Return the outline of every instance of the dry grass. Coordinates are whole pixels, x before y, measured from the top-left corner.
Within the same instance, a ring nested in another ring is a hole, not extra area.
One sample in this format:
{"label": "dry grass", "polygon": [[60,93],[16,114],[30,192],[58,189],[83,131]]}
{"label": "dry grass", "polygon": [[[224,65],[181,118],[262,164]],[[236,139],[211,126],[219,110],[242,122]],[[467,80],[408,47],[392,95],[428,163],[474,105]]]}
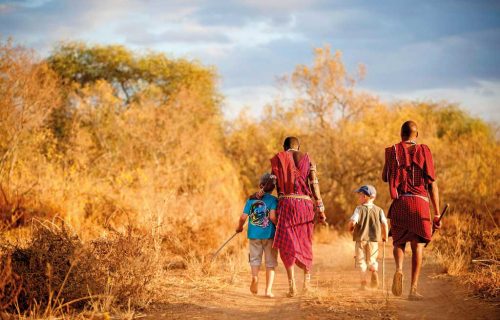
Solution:
{"label": "dry grass", "polygon": [[432,244],[438,260],[443,267],[443,271],[459,279],[470,286],[476,296],[487,299],[498,301],[500,292],[500,249],[498,245],[498,240],[500,237],[500,230],[497,226],[491,215],[475,213],[469,215],[463,214],[455,214],[447,217],[443,228],[437,235],[435,240]]}
{"label": "dry grass", "polygon": [[21,280],[20,276],[12,270],[12,259],[10,255],[8,255],[3,258],[0,266],[1,270],[0,279],[0,310],[5,310],[18,301],[18,297],[22,289]]}
{"label": "dry grass", "polygon": [[20,295],[14,300],[6,294],[1,301],[12,312],[28,315],[52,316],[74,310],[84,310],[90,308],[95,311],[104,312],[122,310],[132,307],[140,309],[146,307],[160,291],[161,277],[163,273],[163,255],[156,249],[154,240],[151,236],[140,231],[130,228],[125,233],[115,233],[107,237],[84,243],[65,223],[57,224],[47,221],[34,221],[32,227],[31,240],[24,246],[4,246],[4,262],[3,274],[10,272],[9,261],[11,256],[12,267],[19,275],[11,275],[12,280],[20,278]]}
{"label": "dry grass", "polygon": [[34,222],[32,226],[33,230],[31,238],[26,247],[20,247],[6,248],[7,254],[12,256],[12,266],[20,276],[22,289],[15,305],[9,309],[23,313],[36,309],[38,313],[43,309],[43,314],[49,314],[54,311],[70,305],[74,307],[83,307],[86,297],[99,291],[99,279],[103,278],[96,266],[96,261],[93,255],[84,245],[78,237],[63,224],[57,225],[48,221]]}

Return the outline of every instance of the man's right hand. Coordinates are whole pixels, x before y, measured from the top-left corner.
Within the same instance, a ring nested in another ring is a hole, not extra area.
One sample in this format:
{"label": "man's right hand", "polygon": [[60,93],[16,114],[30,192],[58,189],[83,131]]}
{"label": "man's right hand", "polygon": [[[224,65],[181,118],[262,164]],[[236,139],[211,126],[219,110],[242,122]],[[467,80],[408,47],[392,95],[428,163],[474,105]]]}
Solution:
{"label": "man's right hand", "polygon": [[442,225],[441,221],[439,221],[440,216],[439,215],[435,215],[433,221],[433,225],[434,229],[440,229]]}
{"label": "man's right hand", "polygon": [[318,223],[325,225],[327,225],[326,218],[326,216],[324,212],[318,212]]}

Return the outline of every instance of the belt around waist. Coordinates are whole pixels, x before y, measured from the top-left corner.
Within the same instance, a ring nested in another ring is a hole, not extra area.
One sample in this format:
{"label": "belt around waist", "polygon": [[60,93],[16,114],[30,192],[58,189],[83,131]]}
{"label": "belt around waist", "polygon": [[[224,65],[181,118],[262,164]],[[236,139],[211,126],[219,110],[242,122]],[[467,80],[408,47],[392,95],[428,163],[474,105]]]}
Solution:
{"label": "belt around waist", "polygon": [[407,194],[402,194],[401,196],[419,197],[420,198],[426,201],[427,202],[429,202],[429,198],[421,195]]}
{"label": "belt around waist", "polygon": [[312,201],[312,200],[309,196],[305,195],[301,195],[289,194],[287,195],[279,195],[278,199],[290,198],[293,199],[302,199]]}

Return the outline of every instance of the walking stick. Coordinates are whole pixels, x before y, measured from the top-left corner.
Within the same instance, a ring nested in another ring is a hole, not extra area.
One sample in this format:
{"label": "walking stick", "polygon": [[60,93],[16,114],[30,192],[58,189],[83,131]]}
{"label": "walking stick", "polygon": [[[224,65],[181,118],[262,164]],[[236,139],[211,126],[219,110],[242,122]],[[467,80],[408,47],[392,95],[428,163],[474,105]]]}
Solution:
{"label": "walking stick", "polygon": [[[449,206],[448,202],[443,209],[441,214],[438,220],[438,223],[441,222],[442,219],[446,213],[449,207]],[[433,228],[433,229],[431,237],[432,239],[432,237],[436,231],[438,229]],[[424,247],[428,247],[427,246],[429,242],[427,243],[426,243]]]}
{"label": "walking stick", "polygon": [[235,232],[228,240],[224,242],[221,246],[213,255],[211,259],[210,263],[212,263],[220,251],[235,237],[238,233],[239,232]]}
{"label": "walking stick", "polygon": [[383,249],[382,266],[382,291],[386,290],[385,289],[385,245],[386,241],[384,241],[383,244]]}

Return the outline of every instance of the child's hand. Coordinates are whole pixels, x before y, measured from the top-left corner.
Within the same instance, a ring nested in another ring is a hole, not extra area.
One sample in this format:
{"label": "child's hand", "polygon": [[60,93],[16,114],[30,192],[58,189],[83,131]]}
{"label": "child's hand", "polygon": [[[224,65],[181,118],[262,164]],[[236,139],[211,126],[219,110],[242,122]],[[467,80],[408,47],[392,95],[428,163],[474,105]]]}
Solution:
{"label": "child's hand", "polygon": [[277,225],[277,217],[276,212],[275,210],[271,210],[269,216],[269,217],[271,221],[274,225]]}
{"label": "child's hand", "polygon": [[261,200],[265,193],[261,188],[259,191],[249,196],[249,199],[252,200]]}
{"label": "child's hand", "polygon": [[243,226],[238,226],[235,231],[237,233],[239,233],[243,231]]}

